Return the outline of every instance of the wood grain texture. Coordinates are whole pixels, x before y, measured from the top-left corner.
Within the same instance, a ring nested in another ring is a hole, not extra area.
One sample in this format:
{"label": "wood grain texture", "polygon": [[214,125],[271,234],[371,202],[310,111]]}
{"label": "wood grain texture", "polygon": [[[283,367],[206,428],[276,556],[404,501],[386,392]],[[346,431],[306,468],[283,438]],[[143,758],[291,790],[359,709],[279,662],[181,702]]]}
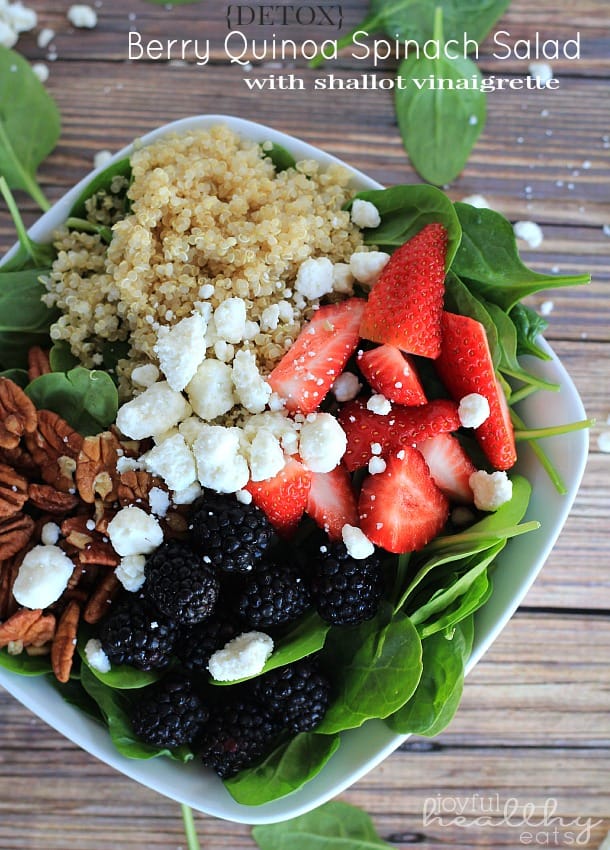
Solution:
{"label": "wood grain texture", "polygon": [[[594,825],[578,846],[595,850],[610,829],[610,574],[610,457],[598,450],[597,437],[610,426],[610,239],[602,227],[610,223],[610,14],[607,0],[514,0],[501,24],[513,40],[534,37],[568,39],[581,32],[582,59],[552,62],[561,84],[558,92],[496,92],[488,96],[488,123],[463,174],[447,190],[454,200],[478,192],[511,220],[530,219],[542,225],[545,240],[537,251],[524,250],[524,258],[538,271],[593,272],[590,286],[550,292],[530,300],[534,307],[552,299],[547,337],[573,377],[589,415],[598,421],[591,434],[591,451],[581,490],[558,542],[520,610],[469,678],[458,715],[438,740],[412,739],[341,797],[369,811],[381,835],[397,847],[517,850],[525,846],[519,828],[507,822],[500,809],[512,797],[539,805],[554,799],[564,825],[557,835],[538,835],[537,846],[567,847],[567,821],[588,817]],[[227,32],[226,5],[203,2],[171,9],[137,0],[103,0],[96,30],[76,32],[64,17],[70,0],[27,0],[38,11],[40,25],[54,28],[58,59],[51,61],[48,87],[60,106],[63,123],[60,145],[41,169],[41,184],[53,200],[90,170],[96,150],[115,150],[162,123],[196,113],[224,112],[270,124],[338,155],[386,185],[418,181],[403,150],[389,92],[313,90],[313,79],[333,73],[340,82],[373,70],[346,57],[318,71],[298,67],[307,90],[248,92],[243,73],[259,78],[290,69],[257,62],[248,72],[227,63],[221,45]],[[185,846],[178,806],[138,785],[86,755],[1,692],[0,757],[0,850],[103,850],[174,850]],[[210,37],[212,52],[208,67],[127,60],[127,32],[136,28],[149,38]],[[489,823],[471,827],[422,820],[426,799],[462,802],[474,819],[480,797],[496,808]],[[253,849],[248,827],[197,815],[202,848]],[[528,61],[495,61],[490,38],[481,48],[480,65],[485,74],[525,75]],[[366,0],[343,2],[343,32],[363,19]],[[18,46],[31,60],[44,60],[50,51],[38,49],[34,35],[25,34]],[[15,238],[7,214],[0,209],[0,252]],[[278,38],[303,38],[303,27],[277,28]],[[37,216],[34,205],[20,194],[28,223]],[[376,75],[391,78],[395,66],[387,62]],[[250,28],[245,33],[270,37],[270,29]]]}

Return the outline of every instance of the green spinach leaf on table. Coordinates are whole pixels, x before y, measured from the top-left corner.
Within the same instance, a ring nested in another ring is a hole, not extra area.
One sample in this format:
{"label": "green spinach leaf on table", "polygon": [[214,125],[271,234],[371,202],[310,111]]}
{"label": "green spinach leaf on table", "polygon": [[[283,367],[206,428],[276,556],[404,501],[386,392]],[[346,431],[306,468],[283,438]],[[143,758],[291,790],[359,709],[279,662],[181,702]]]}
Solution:
{"label": "green spinach leaf on table", "polygon": [[54,372],[42,375],[31,382],[26,388],[26,393],[38,409],[49,409],[59,414],[76,430],[85,436],[99,433],[115,421],[118,405],[118,395],[116,387],[109,375],[101,370],[91,370],[78,366],[66,373]]}
{"label": "green spinach leaf on table", "polygon": [[233,798],[238,802],[245,805],[260,805],[280,798],[300,788],[320,772],[340,745],[340,735],[324,735],[313,732],[303,732],[281,743],[259,764],[243,770],[223,783]]}
{"label": "green spinach leaf on table", "polygon": [[60,132],[60,115],[56,104],[25,59],[18,53],[5,47],[0,47],[0,172],[12,189],[21,189],[27,192],[43,210],[49,209],[49,204],[36,180],[36,173],[40,164],[56,146]]}

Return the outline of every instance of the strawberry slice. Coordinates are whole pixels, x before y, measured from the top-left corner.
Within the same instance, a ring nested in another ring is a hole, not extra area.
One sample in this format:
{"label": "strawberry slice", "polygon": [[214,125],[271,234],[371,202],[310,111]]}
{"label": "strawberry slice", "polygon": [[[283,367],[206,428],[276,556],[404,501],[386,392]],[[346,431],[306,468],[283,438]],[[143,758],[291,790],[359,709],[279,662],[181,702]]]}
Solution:
{"label": "strawberry slice", "polygon": [[453,398],[457,401],[471,393],[479,393],[487,398],[490,408],[490,417],[474,432],[490,463],[497,469],[506,470],[513,466],[517,457],[513,430],[508,407],[504,393],[496,377],[484,325],[470,317],[444,312],[442,316],[442,346],[440,355],[436,362],[438,373]]}
{"label": "strawberry slice", "polygon": [[451,501],[464,504],[473,503],[473,494],[469,484],[470,475],[475,472],[476,468],[456,437],[449,433],[440,433],[435,436],[417,444],[416,448],[420,451],[427,463],[434,482],[444,495]]}
{"label": "strawberry slice", "polygon": [[291,347],[267,379],[273,390],[286,400],[286,407],[292,412],[310,413],[316,410],[328,392],[335,379],[342,373],[347,362],[358,344],[360,324],[366,303],[363,299],[351,298],[336,304],[320,307],[304,327]]}
{"label": "strawberry slice", "polygon": [[417,407],[407,407],[395,405],[388,415],[379,415],[367,409],[365,399],[356,399],[342,406],[337,418],[347,436],[347,448],[342,461],[350,472],[365,466],[373,455],[371,444],[379,444],[381,448],[381,455],[385,457],[389,450],[399,449],[404,446],[425,440],[439,433],[454,431],[461,427],[455,402],[444,399],[436,400]]}
{"label": "strawberry slice", "polygon": [[358,525],[358,517],[357,502],[349,473],[345,467],[340,464],[333,471],[326,473],[311,473],[311,482],[306,509],[306,513],[314,520],[319,527],[326,531],[331,540],[340,540],[342,536],[341,531],[345,524]]}
{"label": "strawberry slice", "polygon": [[396,250],[381,273],[369,296],[359,332],[363,338],[396,346],[405,352],[436,358],[440,352],[441,338],[440,323],[443,305],[447,232],[440,223],[427,225],[417,234]]}
{"label": "strawberry slice", "polygon": [[358,355],[358,365],[363,375],[375,392],[382,394],[391,401],[406,406],[420,405],[426,403],[426,397],[416,372],[412,358],[402,352],[394,346],[385,344]]}
{"label": "strawberry slice", "polygon": [[375,544],[393,553],[401,553],[420,549],[439,533],[447,520],[449,509],[448,501],[435,484],[423,456],[418,450],[407,445],[400,453],[400,458],[393,453],[387,460],[385,472],[368,476],[363,483],[359,501],[360,527],[367,537]]}
{"label": "strawberry slice", "polygon": [[282,470],[275,477],[261,481],[250,481],[245,488],[252,495],[253,501],[265,514],[276,530],[283,536],[289,536],[296,528],[306,509],[311,481],[311,473],[297,460],[290,458]]}

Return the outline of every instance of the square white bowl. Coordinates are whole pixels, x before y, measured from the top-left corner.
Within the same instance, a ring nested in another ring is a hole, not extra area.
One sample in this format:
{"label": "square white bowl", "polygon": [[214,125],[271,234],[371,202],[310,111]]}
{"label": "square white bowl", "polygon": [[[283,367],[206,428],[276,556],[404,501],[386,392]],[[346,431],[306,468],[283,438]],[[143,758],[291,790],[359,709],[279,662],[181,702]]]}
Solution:
{"label": "square white bowl", "polygon": [[[303,788],[282,799],[253,808],[235,802],[216,775],[195,763],[182,765],[163,758],[147,761],[127,760],[115,750],[105,729],[65,702],[48,682],[41,678],[25,678],[0,668],[0,684],[35,714],[86,751],[140,783],[198,811],[237,822],[257,824],[279,821],[304,813],[334,797],[382,761],[407,737],[395,734],[380,721],[370,721],[363,727],[343,733],[341,747],[319,774]],[[528,478],[534,490],[526,518],[540,520],[540,530],[512,539],[497,560],[492,597],[476,615],[475,642],[467,670],[471,670],[504,628],[542,568],[566,520],[583,475],[588,449],[588,435],[585,430],[545,440],[545,449],[563,477],[569,492],[564,497],[558,494],[528,446],[521,446],[516,470]],[[380,184],[340,160],[300,140],[256,123],[225,115],[203,115],[172,122],[142,137],[138,142],[144,145],[167,133],[203,129],[222,122],[242,136],[258,142],[270,141],[284,146],[298,159],[312,158],[323,164],[340,163],[352,172],[354,190],[383,188]],[[585,411],[573,382],[549,346],[541,342],[553,359],[547,362],[527,357],[532,370],[547,380],[560,383],[561,392],[538,392],[524,400],[520,408],[529,427],[542,427],[584,419]],[[100,169],[93,171],[44,214],[29,231],[34,240],[50,240],[53,230],[65,221],[76,198]],[[114,155],[113,162],[131,152],[131,145]]]}

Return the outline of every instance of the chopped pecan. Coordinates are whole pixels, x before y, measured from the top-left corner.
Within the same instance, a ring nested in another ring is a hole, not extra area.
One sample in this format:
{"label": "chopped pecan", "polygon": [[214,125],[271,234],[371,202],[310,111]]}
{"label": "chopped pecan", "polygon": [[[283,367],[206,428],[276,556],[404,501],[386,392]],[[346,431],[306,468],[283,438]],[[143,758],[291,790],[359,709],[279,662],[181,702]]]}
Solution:
{"label": "chopped pecan", "polygon": [[34,532],[35,526],[34,520],[30,517],[22,513],[20,513],[12,517],[0,521],[0,562],[9,558],[15,555],[27,545],[31,538]]}
{"label": "chopped pecan", "polygon": [[64,515],[75,509],[79,502],[77,495],[61,491],[48,484],[38,484],[34,483],[29,485],[28,493],[31,503],[39,509],[54,515]]}
{"label": "chopped pecan", "polygon": [[7,449],[13,449],[17,447],[23,434],[30,434],[36,429],[37,417],[36,410],[32,402],[18,385],[8,378],[1,377],[0,382],[0,446]]}
{"label": "chopped pecan", "polygon": [[0,518],[7,518],[13,516],[20,511],[27,500],[28,496],[28,483],[26,479],[9,466],[0,463]]}
{"label": "chopped pecan", "polygon": [[42,477],[45,482],[52,485],[62,492],[69,492],[75,488],[74,473],[76,469],[76,462],[83,443],[83,437],[79,434],[64,420],[54,412],[46,410],[38,411],[38,424],[34,432],[25,436],[26,447],[40,468]]}
{"label": "chopped pecan", "polygon": [[51,650],[51,662],[53,670],[58,681],[65,683],[69,678],[76,646],[78,625],[80,618],[80,604],[73,599],[67,605],[58,622]]}
{"label": "chopped pecan", "polygon": [[38,474],[38,466],[29,452],[22,446],[20,445],[12,449],[4,449],[0,448],[0,463],[4,463],[26,477],[32,477]]}
{"label": "chopped pecan", "polygon": [[88,624],[94,624],[98,622],[108,613],[111,603],[119,591],[121,586],[119,581],[113,571],[110,571],[105,574],[93,593],[90,598],[84,611],[83,618]]}
{"label": "chopped pecan", "polygon": [[148,501],[148,495],[153,486],[157,486],[155,480],[151,474],[145,471],[139,471],[130,470],[120,474],[120,480],[117,491],[119,501],[122,506],[141,503]]}
{"label": "chopped pecan", "polygon": [[80,515],[65,519],[61,525],[61,531],[62,535],[68,543],[80,550],[94,541],[94,522],[88,515]]}
{"label": "chopped pecan", "polygon": [[99,540],[93,540],[90,544],[86,544],[84,548],[79,551],[78,559],[81,564],[87,564],[111,567],[114,568],[120,563],[120,558],[115,551],[109,541]]}
{"label": "chopped pecan", "polygon": [[29,382],[40,376],[52,372],[48,353],[38,346],[32,346],[28,352],[28,374]]}
{"label": "chopped pecan", "polygon": [[52,640],[54,637],[56,629],[56,618],[51,614],[43,615],[31,625],[23,637],[22,640],[24,647],[31,646],[40,647]]}
{"label": "chopped pecan", "polygon": [[27,549],[24,549],[12,557],[0,563],[0,621],[7,619],[17,610],[18,606],[12,594],[12,588],[20,566]]}
{"label": "chopped pecan", "polygon": [[15,612],[12,616],[0,625],[0,648],[7,646],[10,642],[22,640],[29,630],[42,615],[42,609],[35,609],[21,608]]}
{"label": "chopped pecan", "polygon": [[116,499],[116,488],[118,481],[116,466],[121,447],[119,442],[113,433],[106,431],[95,436],[85,437],[77,461],[75,480],[81,498],[88,503],[94,503],[97,495],[103,500],[112,501]]}

